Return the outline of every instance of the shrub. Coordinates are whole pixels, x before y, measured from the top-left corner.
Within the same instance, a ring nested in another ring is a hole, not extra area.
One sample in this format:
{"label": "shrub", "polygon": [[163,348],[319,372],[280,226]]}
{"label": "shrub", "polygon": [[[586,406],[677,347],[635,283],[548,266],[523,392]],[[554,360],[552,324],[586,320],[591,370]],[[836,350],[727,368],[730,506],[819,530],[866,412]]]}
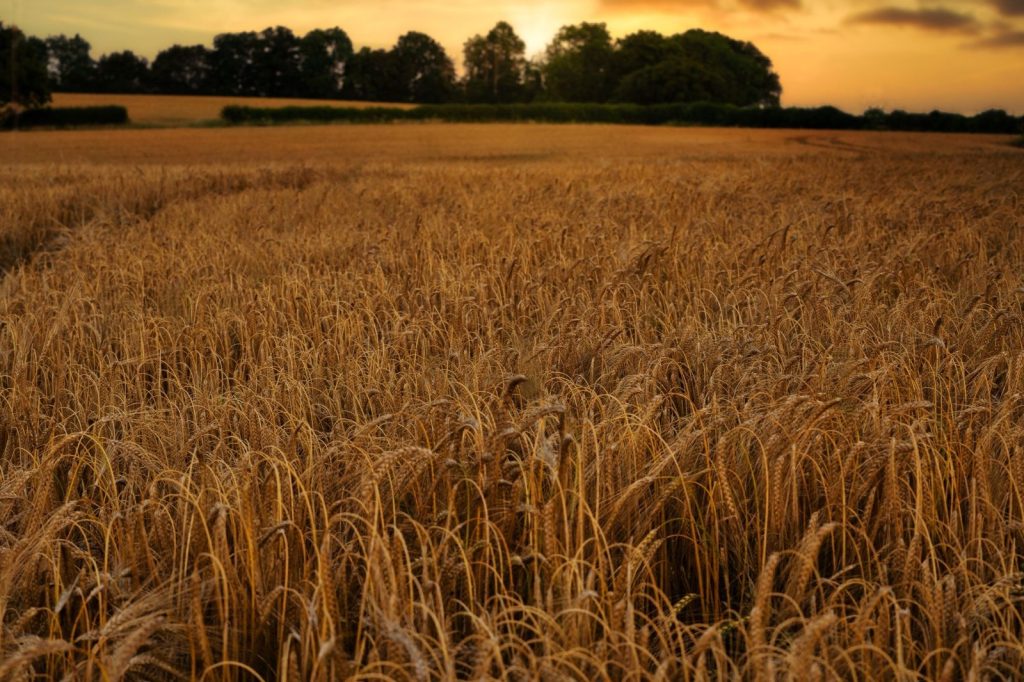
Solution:
{"label": "shrub", "polygon": [[0,121],[0,129],[24,129],[38,127],[52,127],[59,128],[83,126],[124,125],[129,121],[127,110],[124,106],[95,106],[91,107],[40,108],[8,113]]}
{"label": "shrub", "polygon": [[974,116],[967,122],[971,132],[995,133],[1018,133],[1022,131],[1022,125],[1024,118],[1018,118],[1014,117],[1003,110],[991,109],[980,113]]}
{"label": "shrub", "polygon": [[346,108],[326,106],[300,107],[294,106],[274,108],[265,108],[231,105],[222,110],[221,117],[226,121],[233,124],[278,124],[292,122],[384,122],[395,119],[405,111],[384,107],[359,108]]}

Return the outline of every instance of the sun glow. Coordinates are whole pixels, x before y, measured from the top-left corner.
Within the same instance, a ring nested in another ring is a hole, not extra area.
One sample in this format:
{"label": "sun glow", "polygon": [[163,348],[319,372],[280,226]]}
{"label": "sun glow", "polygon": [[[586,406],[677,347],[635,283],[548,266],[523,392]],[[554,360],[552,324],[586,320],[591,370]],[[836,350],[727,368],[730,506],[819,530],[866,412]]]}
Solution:
{"label": "sun glow", "polygon": [[552,9],[541,7],[535,7],[513,13],[509,20],[526,44],[526,52],[528,57],[533,57],[541,55],[561,26],[572,23],[577,20],[570,17],[562,16],[562,12],[557,12]]}

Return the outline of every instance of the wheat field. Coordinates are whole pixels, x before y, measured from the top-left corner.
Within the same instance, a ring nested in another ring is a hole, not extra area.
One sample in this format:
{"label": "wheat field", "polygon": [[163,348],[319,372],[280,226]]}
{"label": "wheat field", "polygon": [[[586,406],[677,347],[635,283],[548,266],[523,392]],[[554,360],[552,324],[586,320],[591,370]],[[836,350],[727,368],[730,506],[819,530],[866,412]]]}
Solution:
{"label": "wheat field", "polygon": [[578,127],[413,125],[279,129],[19,133],[0,138],[0,449],[0,679],[527,680],[991,680],[1018,677],[1024,659],[1024,153],[993,137]]}

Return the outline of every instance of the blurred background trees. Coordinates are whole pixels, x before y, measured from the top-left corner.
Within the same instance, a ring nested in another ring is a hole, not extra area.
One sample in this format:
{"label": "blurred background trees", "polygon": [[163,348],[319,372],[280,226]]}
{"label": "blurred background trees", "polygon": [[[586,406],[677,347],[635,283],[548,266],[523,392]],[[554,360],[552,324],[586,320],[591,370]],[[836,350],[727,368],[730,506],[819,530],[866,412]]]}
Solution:
{"label": "blurred background trees", "polygon": [[46,43],[40,39],[27,36],[15,26],[5,25],[0,21],[0,109],[10,105],[25,107],[40,106],[50,101],[51,84],[48,71],[48,56]]}
{"label": "blurred background trees", "polygon": [[392,48],[355,48],[347,33],[339,27],[313,29],[301,37],[285,26],[216,35],[212,45],[173,45],[160,51],[151,62],[127,50],[93,58],[89,42],[80,35],[55,35],[42,40],[25,36],[14,27],[6,27],[3,56],[7,64],[16,63],[22,85],[20,97],[42,91],[179,94],[369,100],[420,103],[468,102],[501,104],[533,101],[667,103],[703,101],[741,105],[777,106],[782,89],[770,60],[752,44],[734,40],[721,34],[697,30],[671,36],[644,30],[613,41],[605,23],[583,23],[561,27],[544,52],[531,60],[524,42],[510,23],[500,21],[485,34],[472,36],[463,46],[461,79],[454,62],[440,43],[424,33],[412,31],[400,37]]}
{"label": "blurred background trees", "polygon": [[470,102],[501,103],[528,101],[534,96],[531,85],[535,80],[532,73],[532,66],[527,60],[525,43],[508,22],[500,21],[485,36],[477,35],[467,40],[464,46],[464,65],[465,75],[463,83],[465,98]]}
{"label": "blurred background trees", "polygon": [[348,34],[340,27],[316,28],[301,36],[284,26],[216,35],[211,45],[173,45],[157,53],[152,63],[128,50],[93,57],[90,43],[80,35],[55,35],[40,40],[0,21],[0,108],[13,104],[30,108],[48,104],[51,92],[140,93],[334,99],[427,104],[454,103],[585,103],[589,104],[688,105],[707,108],[708,117],[724,116],[719,124],[736,119],[722,113],[721,106],[759,109],[754,118],[778,127],[827,126],[884,130],[930,130],[948,132],[1019,132],[1022,120],[996,108],[973,116],[945,112],[915,113],[870,109],[860,118],[827,106],[813,109],[780,109],[782,85],[770,59],[754,45],[716,32],[694,29],[670,36],[644,29],[613,40],[605,24],[585,22],[561,27],[543,52],[530,58],[525,43],[510,23],[501,20],[485,33],[472,36],[463,44],[461,78],[447,50],[431,36],[414,31],[401,35],[391,48],[355,48]]}

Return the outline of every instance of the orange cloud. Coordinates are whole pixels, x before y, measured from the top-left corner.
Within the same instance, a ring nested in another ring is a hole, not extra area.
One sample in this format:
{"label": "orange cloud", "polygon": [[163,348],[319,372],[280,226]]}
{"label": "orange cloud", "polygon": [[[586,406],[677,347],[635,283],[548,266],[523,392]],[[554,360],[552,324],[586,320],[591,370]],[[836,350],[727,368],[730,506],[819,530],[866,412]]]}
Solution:
{"label": "orange cloud", "polygon": [[1000,30],[989,36],[973,43],[972,46],[976,47],[991,48],[1024,48],[1024,31],[1020,30]]}

